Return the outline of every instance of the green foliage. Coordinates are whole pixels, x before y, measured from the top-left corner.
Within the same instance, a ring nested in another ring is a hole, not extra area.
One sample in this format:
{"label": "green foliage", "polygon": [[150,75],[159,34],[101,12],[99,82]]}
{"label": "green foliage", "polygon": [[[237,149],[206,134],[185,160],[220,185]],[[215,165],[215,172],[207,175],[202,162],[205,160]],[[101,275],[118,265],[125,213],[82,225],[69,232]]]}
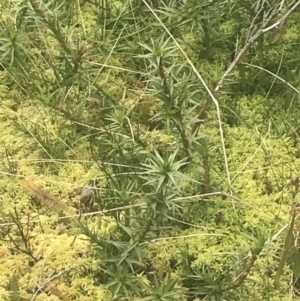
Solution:
{"label": "green foliage", "polygon": [[[299,9],[290,12],[287,19],[281,19],[295,4],[291,1],[181,1],[113,0],[89,1],[3,0],[0,5],[0,172],[0,268],[0,300],[64,300],[166,300],[251,300],[299,300],[299,267],[297,234],[299,223],[297,204],[299,168],[299,54],[295,45],[299,45]],[[220,114],[208,95],[209,88],[219,103]],[[241,58],[230,73],[226,71],[241,52]],[[248,39],[263,31],[251,44]],[[207,87],[201,84],[199,77],[203,79]]]}

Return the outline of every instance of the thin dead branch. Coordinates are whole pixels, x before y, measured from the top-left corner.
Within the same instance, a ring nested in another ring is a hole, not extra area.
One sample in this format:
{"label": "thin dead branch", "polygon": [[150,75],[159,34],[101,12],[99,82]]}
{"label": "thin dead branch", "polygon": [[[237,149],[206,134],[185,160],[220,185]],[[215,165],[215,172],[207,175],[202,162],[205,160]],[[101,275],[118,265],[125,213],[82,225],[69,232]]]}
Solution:
{"label": "thin dead branch", "polygon": [[54,273],[47,278],[43,284],[39,285],[38,286],[37,290],[34,293],[31,299],[31,301],[34,301],[40,292],[42,292],[50,282],[57,278],[58,278],[64,273],[70,270],[73,266],[70,266],[57,273]]}
{"label": "thin dead branch", "polygon": [[195,123],[192,129],[192,133],[197,133],[205,118],[204,114],[206,111],[211,101],[215,102],[215,96],[222,87],[226,78],[235,68],[247,52],[252,45],[264,34],[274,29],[279,31],[286,22],[289,17],[297,8],[300,4],[300,1],[297,1],[294,6],[290,8],[286,14],[277,21],[271,25],[269,25],[273,18],[281,11],[283,6],[282,3],[276,8],[264,15],[264,19],[261,26],[256,33],[249,37],[247,37],[246,42],[244,46],[236,56],[219,81],[213,89],[209,92],[209,96],[203,105],[200,114],[199,112],[197,119],[200,121]]}
{"label": "thin dead branch", "polygon": [[246,41],[246,43],[242,49],[238,54],[225,72],[220,80],[217,84],[213,91],[218,93],[218,90],[222,88],[225,79],[233,70],[243,57],[251,46],[260,36],[273,29],[278,29],[282,27],[287,20],[289,16],[293,13],[300,4],[299,0],[285,15],[276,22],[270,26],[266,27],[270,22],[276,13],[277,14],[278,14],[280,7],[272,12],[269,13],[269,17],[268,17],[264,20],[260,29],[251,37]]}

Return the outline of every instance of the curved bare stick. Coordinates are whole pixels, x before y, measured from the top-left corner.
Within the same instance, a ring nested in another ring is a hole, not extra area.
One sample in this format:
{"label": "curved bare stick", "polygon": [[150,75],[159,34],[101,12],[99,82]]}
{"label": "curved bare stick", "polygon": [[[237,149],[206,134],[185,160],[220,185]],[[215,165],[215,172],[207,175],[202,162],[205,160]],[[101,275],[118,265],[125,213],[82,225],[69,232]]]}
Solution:
{"label": "curved bare stick", "polygon": [[209,96],[204,103],[200,112],[197,117],[197,121],[194,125],[192,129],[192,133],[197,133],[201,125],[203,124],[204,114],[208,106],[211,102],[212,99],[213,103],[215,98],[211,98],[211,94],[215,95],[222,87],[226,77],[230,74],[240,61],[247,52],[251,46],[260,36],[269,31],[274,30],[273,36],[280,30],[288,18],[297,8],[300,4],[300,1],[298,1],[291,7],[287,13],[272,25],[268,26],[273,17],[279,13],[282,9],[283,5],[283,0],[278,7],[274,9],[266,14],[265,19],[262,23],[262,26],[258,29],[256,33],[249,37],[248,36],[244,46],[232,62],[223,75],[219,81],[213,89],[209,94]]}
{"label": "curved bare stick", "polygon": [[279,12],[281,8],[280,8],[276,10],[272,13],[270,15],[263,23],[263,25],[253,36],[248,39],[246,43],[242,49],[238,54],[225,72],[220,80],[217,84],[213,91],[217,93],[220,88],[222,88],[225,79],[232,71],[240,61],[245,54],[251,46],[260,36],[269,31],[273,29],[278,30],[281,28],[288,18],[296,9],[300,4],[299,0],[285,15],[276,22],[270,26],[266,27],[264,26],[267,26],[271,20],[273,16]]}

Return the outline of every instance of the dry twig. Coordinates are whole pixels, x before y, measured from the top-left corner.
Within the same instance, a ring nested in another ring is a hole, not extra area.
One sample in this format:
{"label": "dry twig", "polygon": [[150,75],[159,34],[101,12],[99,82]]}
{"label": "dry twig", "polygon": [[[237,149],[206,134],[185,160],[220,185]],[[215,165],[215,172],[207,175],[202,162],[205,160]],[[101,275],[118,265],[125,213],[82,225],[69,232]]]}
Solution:
{"label": "dry twig", "polygon": [[[208,99],[204,103],[200,112],[197,118],[199,121],[195,123],[192,129],[192,133],[197,133],[200,127],[203,123],[204,116],[203,116],[212,100],[215,104],[215,96],[222,87],[227,76],[231,73],[241,60],[247,52],[253,43],[255,42],[265,33],[275,29],[276,33],[280,30],[287,20],[290,15],[295,11],[300,4],[300,0],[299,0],[290,8],[286,14],[273,24],[269,25],[275,15],[276,15],[281,11],[283,6],[283,1],[279,6],[279,7],[272,10],[265,14],[264,19],[259,29],[253,34],[247,36],[246,42],[244,46],[236,56],[221,78],[212,91],[209,91],[209,95]],[[250,27],[250,29],[253,25],[254,21],[253,21]],[[253,18],[256,19],[257,15]]]}

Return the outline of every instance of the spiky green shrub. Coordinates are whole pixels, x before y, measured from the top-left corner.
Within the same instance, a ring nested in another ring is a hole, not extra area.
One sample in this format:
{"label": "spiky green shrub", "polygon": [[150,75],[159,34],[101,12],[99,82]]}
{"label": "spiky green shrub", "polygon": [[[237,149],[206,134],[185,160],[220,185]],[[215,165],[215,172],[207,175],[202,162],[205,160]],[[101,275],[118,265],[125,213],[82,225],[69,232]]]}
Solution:
{"label": "spiky green shrub", "polygon": [[[31,1],[5,0],[0,3],[0,151],[1,161],[0,288],[0,300],[146,300],[290,300],[290,295],[297,301],[299,268],[297,236],[298,223],[297,210],[299,146],[298,140],[298,67],[299,55],[295,46],[299,41],[299,14],[292,1],[282,2],[156,1],[137,0],[115,1]],[[225,73],[239,53],[244,54],[230,73]],[[265,30],[256,40],[250,39]],[[243,50],[250,40],[251,47]]]}

